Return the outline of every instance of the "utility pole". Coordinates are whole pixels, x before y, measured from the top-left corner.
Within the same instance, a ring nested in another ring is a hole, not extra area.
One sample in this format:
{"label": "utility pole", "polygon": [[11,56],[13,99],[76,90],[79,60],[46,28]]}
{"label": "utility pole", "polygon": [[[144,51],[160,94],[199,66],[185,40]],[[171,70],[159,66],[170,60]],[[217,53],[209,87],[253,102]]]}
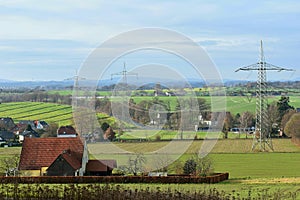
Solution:
{"label": "utility pole", "polygon": [[253,143],[252,146],[252,152],[258,145],[260,151],[267,151],[267,146],[273,151],[273,147],[269,129],[268,130],[267,101],[268,92],[267,79],[267,71],[279,71],[277,72],[286,71],[292,71],[294,70],[276,66],[265,62],[263,47],[263,43],[261,39],[260,46],[260,59],[257,63],[237,69],[235,72],[241,71],[251,71],[253,70],[258,71],[258,76],[256,90],[256,124]]}

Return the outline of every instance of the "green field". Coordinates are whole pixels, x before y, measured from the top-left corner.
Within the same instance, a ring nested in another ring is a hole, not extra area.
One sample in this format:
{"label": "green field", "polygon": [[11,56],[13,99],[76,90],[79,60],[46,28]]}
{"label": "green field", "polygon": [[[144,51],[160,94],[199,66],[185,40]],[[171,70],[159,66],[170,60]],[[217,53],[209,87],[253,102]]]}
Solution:
{"label": "green field", "polygon": [[[274,152],[256,153],[251,151],[252,139],[220,139],[216,144],[209,155],[213,161],[214,172],[229,172],[231,180],[212,185],[206,184],[126,184],[124,187],[141,190],[149,188],[154,191],[158,188],[163,191],[171,190],[172,191],[191,192],[204,190],[208,191],[213,190],[223,191],[230,196],[248,198],[250,195],[252,198],[273,199],[299,199],[300,195],[300,172],[299,168],[300,164],[300,148],[292,143],[290,139],[273,139]],[[131,152],[152,152],[165,146],[169,142],[159,142],[113,143],[118,148]],[[89,144],[89,149],[92,156],[100,159],[113,158],[126,162],[128,155],[124,154],[109,154],[108,144],[102,143]],[[190,154],[200,149],[204,141],[194,141],[184,155],[180,156],[179,159],[169,166],[168,173],[173,173],[178,166],[178,162],[182,163],[191,156]],[[180,141],[177,141],[179,146]],[[104,153],[103,149],[107,152]]]}
{"label": "green field", "polygon": [[[274,152],[264,153],[255,153],[251,152],[252,139],[244,139],[226,140],[222,140],[218,140],[211,152],[210,155],[213,160],[215,172],[229,172],[231,178],[261,178],[300,177],[300,172],[299,168],[300,164],[300,148],[295,145],[288,139],[273,139]],[[169,142],[152,142],[130,143],[117,143],[113,143],[115,147],[130,152],[144,152],[146,156],[148,152],[153,152],[167,145]],[[96,143],[94,144],[89,144],[89,149],[91,154],[94,157],[101,159],[105,158],[105,159],[116,156],[122,162],[126,163],[128,155],[119,151],[120,153],[111,154],[109,148],[115,148],[109,144],[103,143]],[[185,161],[193,152],[198,152],[204,141],[194,141],[189,147],[185,154],[180,157],[179,161]],[[174,141],[176,146],[180,147],[183,142],[179,141]],[[171,165],[169,169],[170,173],[174,173],[174,165]],[[175,153],[169,156],[177,156]]]}
{"label": "green field", "polygon": [[[226,106],[226,110],[234,114],[241,113],[248,111],[255,113],[255,105],[256,103],[255,96],[250,97],[244,96],[226,96],[225,101]],[[187,90],[188,94],[186,97],[182,97],[170,96],[172,97],[162,96],[158,97],[158,99],[163,101],[167,104],[169,102],[171,110],[175,110],[175,109],[177,102],[177,98],[188,98],[192,95]],[[292,95],[291,97],[290,95],[290,105],[294,106],[295,108],[299,108],[300,106],[300,97]],[[143,100],[151,100],[155,97],[153,96],[132,96],[132,97],[137,104]],[[198,96],[201,98],[205,99],[208,104],[212,103],[211,102],[211,98],[214,98],[215,103],[216,102],[221,101],[225,98],[216,96],[212,97],[208,96]],[[50,91],[51,94],[58,93],[61,95],[72,95],[72,90],[58,90],[56,91]],[[268,99],[268,103],[270,104],[279,100],[281,96],[270,96]],[[97,95],[110,97],[111,93],[112,92],[106,91],[97,91]],[[145,91],[148,93],[153,94],[153,90]],[[198,91],[200,89],[195,87],[194,91]]]}
{"label": "green field", "polygon": [[[226,110],[232,113],[233,114],[242,113],[246,111],[251,111],[249,112],[255,113],[255,109],[256,101],[255,97],[249,99],[246,97],[238,96],[234,96],[220,97],[216,96],[212,97],[208,96],[202,96],[199,98],[201,98],[205,99],[208,104],[211,104],[212,98],[214,98],[213,102],[217,102],[225,100]],[[175,110],[175,109],[177,102],[177,97],[159,97],[158,99],[163,101],[167,103],[167,102],[171,102],[170,103],[171,110]],[[300,106],[300,97],[298,96],[290,96],[290,105],[296,107],[294,108],[299,108]],[[154,98],[152,97],[133,97],[134,101],[138,103],[143,100],[150,100]],[[273,96],[268,98],[268,103],[270,104],[273,102],[277,102],[280,98],[280,96]],[[183,97],[186,98],[190,98],[188,97]]]}
{"label": "green field", "polygon": [[18,102],[16,103],[4,103],[0,104],[0,113],[1,117],[10,117],[14,119],[14,121],[18,122],[20,120],[44,120],[48,122],[52,122],[60,124],[58,125],[72,124],[72,111],[71,106],[56,104],[49,103],[29,102]]}
{"label": "green field", "polygon": [[[65,125],[74,125],[73,116],[72,106],[59,104],[50,103],[34,102],[14,102],[12,103],[4,103],[0,104],[0,117],[11,117],[16,122],[23,120],[44,120],[48,123],[56,123],[60,125],[60,126]],[[103,113],[96,113],[99,120],[107,122],[110,124],[116,123],[115,119]]]}

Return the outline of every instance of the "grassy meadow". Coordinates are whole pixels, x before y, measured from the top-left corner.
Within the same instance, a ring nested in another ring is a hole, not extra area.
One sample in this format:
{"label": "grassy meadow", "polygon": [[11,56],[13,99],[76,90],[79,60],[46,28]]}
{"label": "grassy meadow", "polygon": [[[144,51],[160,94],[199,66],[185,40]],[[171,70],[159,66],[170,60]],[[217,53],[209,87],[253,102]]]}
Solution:
{"label": "grassy meadow", "polygon": [[[274,152],[266,152],[256,153],[251,151],[252,139],[220,139],[216,144],[209,155],[213,161],[215,172],[230,172],[230,178],[236,179],[245,178],[269,178],[292,177],[300,177],[300,172],[299,168],[300,164],[300,148],[295,145],[288,139],[273,139]],[[111,157],[117,157],[120,161],[120,163],[126,163],[128,156],[128,152],[137,152],[135,153],[143,152],[147,158],[147,153],[154,152],[166,146],[169,142],[162,141],[160,142],[152,142],[118,143],[116,142],[111,144],[103,143],[88,144],[91,156],[99,159],[103,158],[107,159]],[[193,141],[190,145],[184,155],[176,155],[175,149],[173,155],[169,154],[170,158],[174,156],[179,156],[179,160],[177,161],[182,163],[190,157],[194,152],[198,152],[204,141]],[[169,168],[169,173],[174,173],[178,163],[172,163]],[[176,147],[181,147],[183,142],[181,141],[174,141]],[[114,151],[117,151],[113,154],[110,154]]]}

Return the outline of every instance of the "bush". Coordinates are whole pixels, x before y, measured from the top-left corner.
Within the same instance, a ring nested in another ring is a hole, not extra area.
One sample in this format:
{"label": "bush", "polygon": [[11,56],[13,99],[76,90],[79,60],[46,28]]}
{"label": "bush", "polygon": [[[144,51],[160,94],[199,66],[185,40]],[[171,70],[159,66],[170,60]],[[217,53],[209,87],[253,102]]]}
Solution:
{"label": "bush", "polygon": [[201,176],[206,176],[210,173],[212,172],[212,161],[208,156],[201,158],[198,154],[194,154],[191,158],[186,161],[183,168],[184,174],[190,175]]}
{"label": "bush", "polygon": [[184,174],[189,175],[196,175],[197,165],[196,161],[195,160],[191,158],[192,159],[188,159],[185,163],[183,168]]}

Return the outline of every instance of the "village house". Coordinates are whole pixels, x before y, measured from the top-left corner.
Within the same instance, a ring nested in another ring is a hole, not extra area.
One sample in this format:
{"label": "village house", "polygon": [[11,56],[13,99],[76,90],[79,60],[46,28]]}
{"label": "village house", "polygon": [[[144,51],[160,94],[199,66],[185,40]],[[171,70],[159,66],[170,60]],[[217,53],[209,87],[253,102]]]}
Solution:
{"label": "village house", "polygon": [[12,118],[8,117],[3,117],[1,118],[0,119],[0,145],[12,145],[17,139],[17,135],[14,133],[16,133],[18,129]]}
{"label": "village house", "polygon": [[14,131],[16,129],[16,125],[13,120],[12,118],[8,117],[4,117],[0,118],[0,130],[9,131]]}
{"label": "village house", "polygon": [[58,137],[44,138],[30,138],[28,137],[24,140],[19,163],[19,170],[21,175],[32,176],[68,176],[99,175],[111,175],[113,169],[117,167],[116,160],[88,160],[88,151],[86,143],[82,138],[77,135],[76,131],[68,134],[60,131],[65,130],[65,128],[60,128],[58,132]]}
{"label": "village house", "polygon": [[[47,170],[50,166],[50,174],[52,174],[51,169],[56,169],[57,163],[58,161],[62,161],[61,166],[69,165],[73,168],[72,175],[77,176],[77,175],[82,176],[85,171],[85,167],[88,160],[88,154],[86,146],[79,137],[69,138],[60,138],[56,137],[50,138],[34,138],[26,137],[24,140],[21,153],[19,165],[19,171],[23,174],[31,176],[40,176],[47,175]],[[62,169],[58,175],[70,175],[69,167]],[[74,164],[75,162],[80,164]],[[70,159],[67,158],[70,157]]]}

